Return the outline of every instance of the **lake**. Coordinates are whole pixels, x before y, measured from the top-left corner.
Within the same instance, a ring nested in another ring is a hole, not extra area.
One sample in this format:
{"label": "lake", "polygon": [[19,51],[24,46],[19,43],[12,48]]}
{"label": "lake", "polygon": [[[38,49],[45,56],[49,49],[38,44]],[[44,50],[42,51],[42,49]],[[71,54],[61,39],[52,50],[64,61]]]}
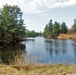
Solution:
{"label": "lake", "polygon": [[14,58],[14,56],[22,54],[21,53],[22,50],[23,52],[25,57],[30,58],[30,57],[35,61],[37,62],[35,63],[42,64],[76,64],[76,46],[75,46],[71,44],[76,43],[76,40],[67,39],[67,40],[52,39],[46,39],[43,37],[36,37],[34,38],[27,38],[27,40],[22,42],[19,44],[19,43],[14,45],[10,45],[6,47],[0,47],[0,62],[3,63],[9,64],[10,60],[13,60]]}

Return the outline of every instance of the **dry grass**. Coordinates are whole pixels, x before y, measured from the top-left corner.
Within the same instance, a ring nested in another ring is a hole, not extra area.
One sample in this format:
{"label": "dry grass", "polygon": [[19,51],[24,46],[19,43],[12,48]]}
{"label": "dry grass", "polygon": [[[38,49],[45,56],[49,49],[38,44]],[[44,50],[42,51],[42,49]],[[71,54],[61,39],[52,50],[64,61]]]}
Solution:
{"label": "dry grass", "polygon": [[[27,68],[23,69],[25,68],[19,69],[15,68],[17,67],[14,68],[14,66],[10,66],[12,67],[4,65],[0,65],[0,75],[76,75],[76,65],[33,65],[29,67],[29,65],[27,70]],[[25,65],[25,67],[26,67],[26,66]]]}
{"label": "dry grass", "polygon": [[57,37],[60,39],[76,39],[76,34],[61,34]]}
{"label": "dry grass", "polygon": [[32,65],[36,64],[36,59],[30,55],[30,57],[29,58],[25,56],[23,52],[21,52],[21,55],[18,55],[14,56],[14,60],[12,61],[11,59],[10,65],[14,65],[23,66]]}

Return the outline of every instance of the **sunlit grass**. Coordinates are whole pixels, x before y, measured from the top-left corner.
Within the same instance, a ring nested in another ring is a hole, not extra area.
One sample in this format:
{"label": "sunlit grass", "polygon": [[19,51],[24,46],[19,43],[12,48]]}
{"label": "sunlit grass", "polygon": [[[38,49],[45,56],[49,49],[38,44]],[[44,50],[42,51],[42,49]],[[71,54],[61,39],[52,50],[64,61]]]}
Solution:
{"label": "sunlit grass", "polygon": [[[28,65],[28,69],[26,68],[20,68],[18,69],[17,67],[4,65],[0,65],[0,75],[76,75],[76,65],[64,65],[58,64],[56,65],[32,65],[29,67]],[[27,67],[26,65],[25,67]]]}

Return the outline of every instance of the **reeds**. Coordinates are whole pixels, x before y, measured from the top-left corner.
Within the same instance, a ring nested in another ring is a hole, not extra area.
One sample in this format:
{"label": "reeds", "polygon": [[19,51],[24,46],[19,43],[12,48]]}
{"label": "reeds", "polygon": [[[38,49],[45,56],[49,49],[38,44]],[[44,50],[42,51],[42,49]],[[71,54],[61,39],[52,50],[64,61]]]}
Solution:
{"label": "reeds", "polygon": [[25,66],[32,65],[36,64],[36,59],[32,56],[30,54],[30,57],[25,56],[23,51],[22,53],[21,51],[21,54],[19,55],[14,56],[14,60],[10,60],[13,61],[9,64],[14,65]]}

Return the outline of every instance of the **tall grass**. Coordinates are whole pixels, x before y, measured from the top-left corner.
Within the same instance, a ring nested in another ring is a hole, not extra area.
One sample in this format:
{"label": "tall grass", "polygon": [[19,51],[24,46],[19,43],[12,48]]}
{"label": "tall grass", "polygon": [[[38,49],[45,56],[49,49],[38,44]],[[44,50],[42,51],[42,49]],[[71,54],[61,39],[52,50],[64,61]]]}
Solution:
{"label": "tall grass", "polygon": [[36,59],[30,55],[29,59],[27,56],[26,57],[22,51],[21,54],[22,55],[18,55],[14,56],[14,60],[9,64],[16,65],[17,65],[21,66],[19,65],[24,66],[36,64]]}

